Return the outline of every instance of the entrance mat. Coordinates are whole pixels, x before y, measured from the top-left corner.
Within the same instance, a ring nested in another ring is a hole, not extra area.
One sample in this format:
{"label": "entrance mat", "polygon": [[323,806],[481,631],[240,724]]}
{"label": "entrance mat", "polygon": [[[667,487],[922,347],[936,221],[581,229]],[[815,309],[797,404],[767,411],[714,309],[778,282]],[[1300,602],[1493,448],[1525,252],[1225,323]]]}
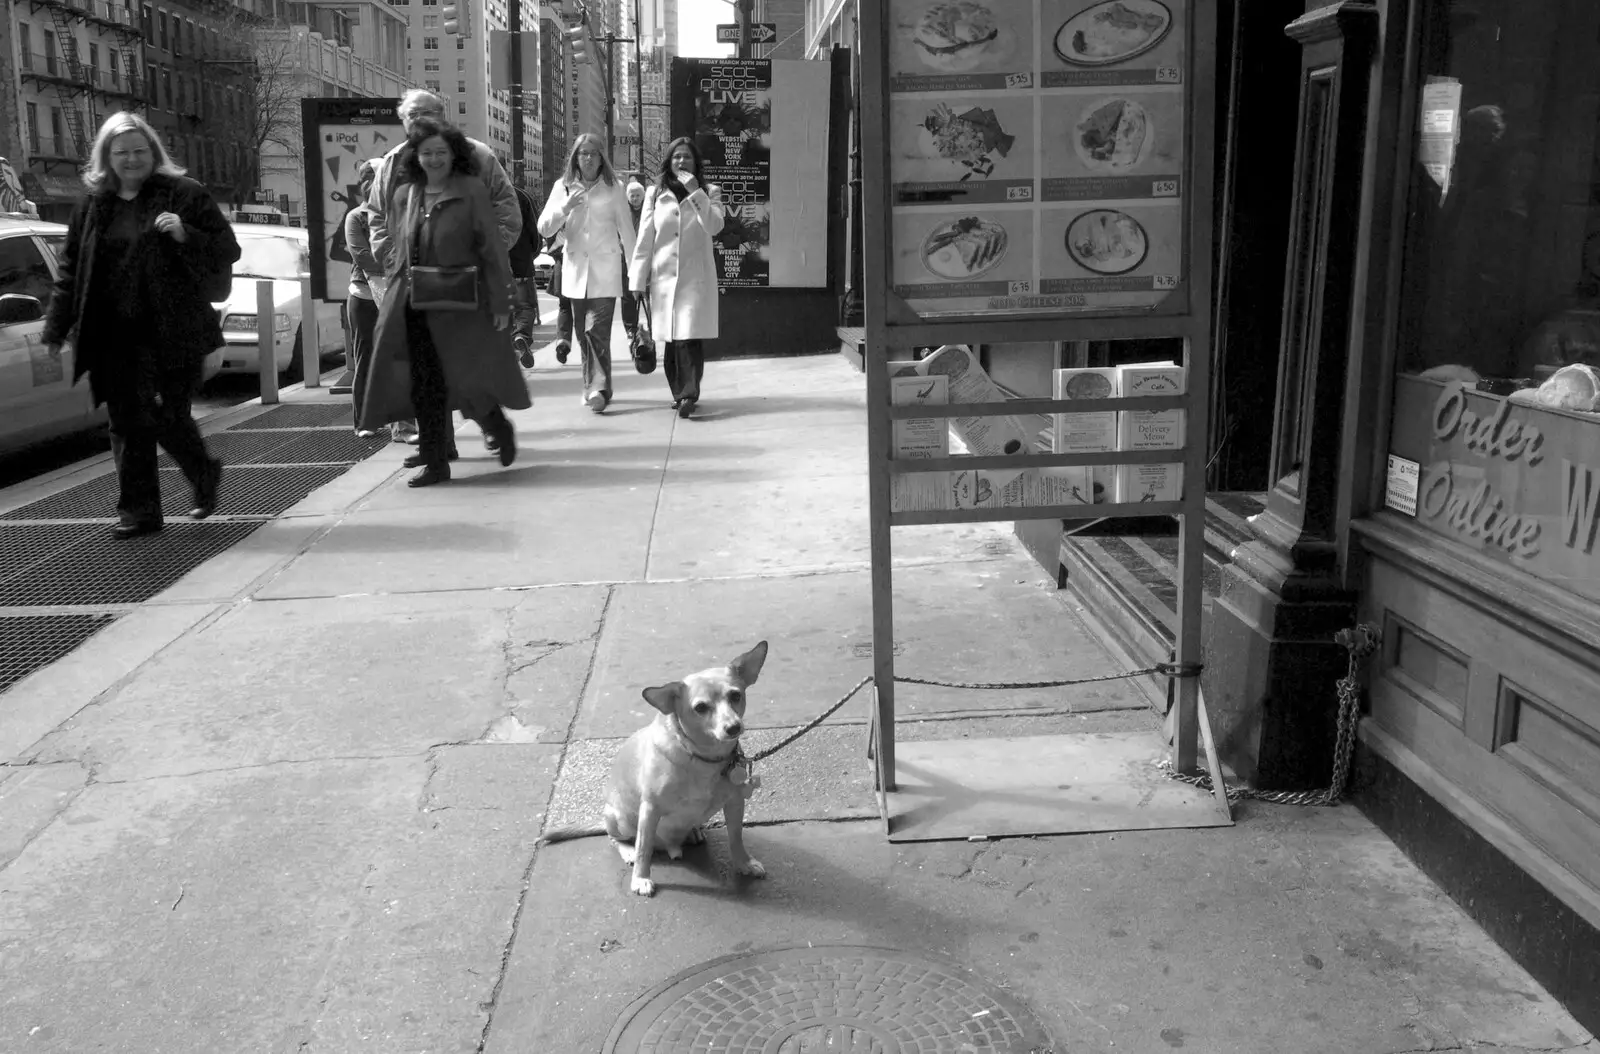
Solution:
{"label": "entrance mat", "polygon": [[[275,516],[287,510],[318,488],[348,471],[349,464],[329,465],[299,465],[284,467],[224,466],[217,514],[225,516]],[[115,473],[108,473],[0,515],[3,520],[115,519],[119,484]],[[184,515],[193,504],[193,493],[188,483],[179,470],[170,469],[159,472],[165,516]]]}
{"label": "entrance mat", "polygon": [[890,842],[927,841],[1129,830],[1231,826],[1232,820],[1209,791],[1170,778],[1159,765],[1167,756],[1167,747],[1157,732],[1071,734],[948,741],[906,741],[895,744],[897,789],[884,795]]}
{"label": "entrance mat", "polygon": [[115,620],[116,616],[109,614],[48,614],[50,615],[0,617],[0,695],[29,675],[51,664],[72,651],[91,636]]}
{"label": "entrance mat", "polygon": [[226,431],[247,431],[342,426],[351,427],[352,411],[348,400],[325,403],[301,403],[280,405],[263,413],[230,426]]}
{"label": "entrance mat", "polygon": [[[46,558],[0,581],[0,607],[42,607],[139,603],[167,589],[185,575],[255,531],[263,521],[208,521],[200,522],[170,522],[161,532],[126,540],[114,538],[107,527],[93,530]],[[0,537],[17,528],[0,527]]]}

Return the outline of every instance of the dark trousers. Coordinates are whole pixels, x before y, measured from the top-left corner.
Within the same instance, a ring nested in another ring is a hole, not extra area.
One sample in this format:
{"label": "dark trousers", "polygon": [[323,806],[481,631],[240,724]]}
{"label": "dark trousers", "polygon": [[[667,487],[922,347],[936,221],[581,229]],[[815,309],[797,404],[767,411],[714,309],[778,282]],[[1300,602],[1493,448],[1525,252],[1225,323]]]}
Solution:
{"label": "dark trousers", "polygon": [[571,299],[574,323],[583,358],[583,390],[585,395],[599,391],[609,399],[612,393],[611,336],[616,298]]}
{"label": "dark trousers", "polygon": [[669,341],[663,359],[663,369],[674,400],[699,399],[705,359],[702,340],[697,339],[678,341]]}
{"label": "dark trousers", "polygon": [[557,339],[571,345],[573,334],[573,312],[572,301],[564,296],[558,296]]}
{"label": "dark trousers", "polygon": [[126,522],[157,524],[163,521],[157,448],[158,443],[178,465],[197,493],[212,483],[221,463],[212,460],[192,415],[192,393],[199,383],[199,364],[189,367],[161,370],[136,367],[125,381],[107,387],[114,388],[106,399],[112,451],[119,478],[118,516]]}
{"label": "dark trousers", "polygon": [[425,317],[407,304],[404,309],[411,378],[411,397],[419,432],[418,452],[425,465],[437,467],[446,465],[453,439],[448,401],[448,391],[441,363]]}
{"label": "dark trousers", "polygon": [[349,319],[350,359],[354,373],[352,393],[354,420],[359,422],[364,401],[367,373],[370,365],[374,344],[374,334],[379,312],[378,304],[374,301],[351,295],[346,302]]}
{"label": "dark trousers", "polygon": [[514,343],[519,341],[531,344],[534,327],[540,324],[536,285],[533,276],[522,277],[518,276],[513,278],[512,330]]}

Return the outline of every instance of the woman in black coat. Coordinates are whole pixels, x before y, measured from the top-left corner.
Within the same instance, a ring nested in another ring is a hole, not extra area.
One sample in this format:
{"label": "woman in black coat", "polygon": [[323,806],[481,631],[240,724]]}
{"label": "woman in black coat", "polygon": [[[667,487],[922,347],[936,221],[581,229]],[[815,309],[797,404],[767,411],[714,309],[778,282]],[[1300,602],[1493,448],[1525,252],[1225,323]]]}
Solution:
{"label": "woman in black coat", "polygon": [[42,338],[53,356],[70,340],[74,348],[74,382],[87,373],[95,404],[106,404],[120,489],[114,536],[126,539],[160,530],[163,520],[156,447],[158,442],[181,468],[193,488],[192,516],[200,520],[215,511],[222,462],[210,456],[191,414],[191,395],[198,386],[204,357],[223,344],[218,314],[207,295],[218,291],[241,252],[230,225],[204,187],[183,175],[152,128],[136,114],[118,112],[107,119],[98,132],[83,179],[90,192],[74,210],[59,261],[59,274]]}

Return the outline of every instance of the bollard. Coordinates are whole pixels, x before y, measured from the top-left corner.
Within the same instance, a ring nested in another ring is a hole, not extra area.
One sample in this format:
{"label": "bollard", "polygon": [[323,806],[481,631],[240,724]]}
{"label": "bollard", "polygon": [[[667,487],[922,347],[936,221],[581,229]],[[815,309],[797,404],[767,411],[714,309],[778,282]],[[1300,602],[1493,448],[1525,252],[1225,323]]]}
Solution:
{"label": "bollard", "polygon": [[258,352],[258,363],[260,379],[260,400],[263,405],[279,403],[278,374],[275,358],[275,307],[274,282],[270,280],[257,280],[256,285]]}
{"label": "bollard", "polygon": [[300,276],[300,299],[302,316],[301,335],[304,388],[321,388],[320,331],[316,308],[317,304],[312,295],[312,278],[308,272]]}

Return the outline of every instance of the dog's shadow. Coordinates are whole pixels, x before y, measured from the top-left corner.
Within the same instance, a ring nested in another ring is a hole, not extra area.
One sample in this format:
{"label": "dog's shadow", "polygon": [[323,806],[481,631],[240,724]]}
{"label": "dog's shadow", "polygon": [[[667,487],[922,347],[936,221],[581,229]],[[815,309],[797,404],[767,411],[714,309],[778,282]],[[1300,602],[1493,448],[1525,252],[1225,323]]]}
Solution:
{"label": "dog's shadow", "polygon": [[[779,933],[789,926],[794,931],[783,939],[809,939],[819,924],[833,924],[840,931],[824,939],[865,938],[892,946],[903,942],[909,932],[938,933],[941,940],[964,941],[970,922],[941,912],[910,884],[893,881],[891,874],[875,881],[880,866],[891,872],[908,866],[899,847],[886,844],[875,821],[846,824],[787,824],[745,829],[746,848],[768,870],[765,879],[737,875],[728,852],[725,827],[708,828],[704,844],[684,847],[682,858],[675,861],[659,850],[652,861],[651,878],[655,885],[654,899],[691,897],[715,911],[719,918],[746,915],[745,926]],[[617,896],[635,898],[629,887],[630,867],[617,870]],[[844,841],[854,837],[874,844],[851,845]],[[840,862],[838,856],[860,862],[856,868]],[[874,867],[877,854],[883,854],[883,862]]]}

